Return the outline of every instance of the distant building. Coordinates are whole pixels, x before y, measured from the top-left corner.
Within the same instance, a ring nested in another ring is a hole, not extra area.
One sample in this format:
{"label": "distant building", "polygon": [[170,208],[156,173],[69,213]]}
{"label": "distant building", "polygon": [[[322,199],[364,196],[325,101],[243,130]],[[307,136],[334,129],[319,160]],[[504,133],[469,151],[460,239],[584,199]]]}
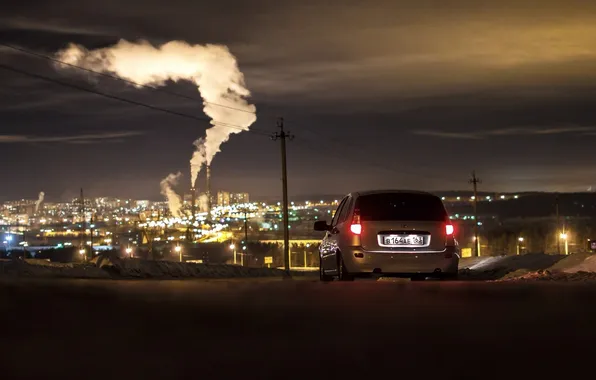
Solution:
{"label": "distant building", "polygon": [[220,191],[217,194],[217,205],[220,206],[226,206],[230,205],[230,199],[231,201],[230,192]]}
{"label": "distant building", "polygon": [[235,193],[230,195],[230,203],[233,204],[240,204],[249,203],[249,194],[247,193]]}

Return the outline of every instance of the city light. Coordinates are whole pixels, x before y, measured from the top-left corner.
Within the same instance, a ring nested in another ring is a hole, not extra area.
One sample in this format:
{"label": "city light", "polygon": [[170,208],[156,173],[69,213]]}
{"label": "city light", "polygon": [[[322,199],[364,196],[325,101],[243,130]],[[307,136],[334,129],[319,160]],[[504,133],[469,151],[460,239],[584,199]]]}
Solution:
{"label": "city light", "polygon": [[235,249],[235,244],[230,244],[229,247],[231,250]]}
{"label": "city light", "polygon": [[181,246],[176,246],[175,248],[175,252],[181,252],[182,248]]}
{"label": "city light", "polygon": [[560,236],[561,239],[566,240],[567,240],[568,236],[567,233],[561,233]]}
{"label": "city light", "polygon": [[84,250],[86,249],[80,249],[79,252],[79,254],[84,255],[86,251]]}
{"label": "city light", "polygon": [[523,242],[524,240],[524,238],[523,237],[519,237],[518,240],[519,242]]}
{"label": "city light", "polygon": [[5,238],[6,241],[11,242],[13,239],[12,235],[6,235]]}

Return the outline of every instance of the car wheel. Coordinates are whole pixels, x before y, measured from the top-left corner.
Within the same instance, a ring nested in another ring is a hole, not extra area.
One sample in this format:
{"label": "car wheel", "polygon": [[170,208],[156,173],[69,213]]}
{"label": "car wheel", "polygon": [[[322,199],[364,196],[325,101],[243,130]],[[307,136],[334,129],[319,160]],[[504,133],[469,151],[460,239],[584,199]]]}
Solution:
{"label": "car wheel", "polygon": [[322,261],[320,261],[319,267],[320,281],[327,282],[329,282],[333,280],[333,277],[325,274],[322,263]]}
{"label": "car wheel", "polygon": [[338,259],[337,268],[338,277],[339,281],[352,281],[354,280],[354,276],[350,275],[346,268],[345,263],[341,254],[338,253]]}

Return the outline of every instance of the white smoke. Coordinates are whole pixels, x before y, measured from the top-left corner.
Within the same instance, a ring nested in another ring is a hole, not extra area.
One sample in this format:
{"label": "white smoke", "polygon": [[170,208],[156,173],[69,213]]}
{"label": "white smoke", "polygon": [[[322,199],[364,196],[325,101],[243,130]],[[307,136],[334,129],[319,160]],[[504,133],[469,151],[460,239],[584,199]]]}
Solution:
{"label": "white smoke", "polygon": [[[224,45],[193,45],[180,41],[172,41],[156,47],[145,41],[134,43],[122,39],[115,46],[93,50],[88,50],[81,45],[71,44],[65,49],[57,53],[57,58],[64,62],[100,72],[110,72],[141,85],[163,85],[169,80],[175,81],[186,80],[193,82],[197,87],[204,101],[203,110],[211,119],[212,126],[206,132],[202,147],[198,147],[200,158],[204,149],[204,161],[208,166],[220,150],[220,146],[229,139],[230,135],[247,130],[256,121],[255,106],[247,102],[245,98],[251,95],[245,86],[244,76],[239,70],[236,59]],[[194,154],[191,163],[191,181],[193,188],[202,165],[194,166]],[[63,64],[60,68],[69,68]]]}
{"label": "white smoke", "polygon": [[201,169],[203,164],[206,162],[205,139],[203,138],[199,138],[194,142],[195,150],[192,157],[190,161],[191,171],[191,183],[194,188],[196,180]]}
{"label": "white smoke", "polygon": [[178,182],[182,174],[180,172],[176,174],[170,174],[160,182],[161,194],[165,196],[168,203],[169,210],[173,216],[178,218],[182,216],[181,210],[182,206],[182,201],[180,196],[175,192],[173,188]]}
{"label": "white smoke", "polygon": [[44,200],[45,196],[45,194],[43,191],[39,193],[38,199],[35,204],[35,213],[37,213],[39,209],[40,206]]}
{"label": "white smoke", "polygon": [[199,198],[199,208],[201,212],[208,212],[209,210],[209,206],[208,197],[206,194],[202,194]]}

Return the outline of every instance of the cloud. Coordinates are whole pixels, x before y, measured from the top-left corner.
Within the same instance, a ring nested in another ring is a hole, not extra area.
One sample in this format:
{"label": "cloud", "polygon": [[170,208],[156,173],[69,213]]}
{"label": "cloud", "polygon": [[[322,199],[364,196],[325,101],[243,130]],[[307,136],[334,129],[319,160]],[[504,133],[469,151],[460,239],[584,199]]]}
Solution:
{"label": "cloud", "polygon": [[481,139],[483,138],[480,134],[472,132],[451,132],[447,131],[427,130],[417,130],[411,132],[414,134],[428,136],[441,138],[460,139]]}
{"label": "cloud", "polygon": [[596,127],[590,126],[559,126],[557,127],[538,128],[520,127],[514,127],[497,129],[484,131],[466,132],[450,131],[428,130],[415,130],[411,132],[414,134],[441,138],[460,139],[483,139],[490,136],[529,136],[550,135],[578,133],[583,132],[582,135],[592,135],[596,134]]}
{"label": "cloud", "polygon": [[27,18],[19,18],[7,19],[0,19],[0,24],[5,28],[19,30],[24,30],[37,31],[49,33],[64,34],[93,35],[105,35],[110,33],[106,28],[95,28],[72,26],[60,21],[49,21],[45,20],[43,21]]}
{"label": "cloud", "polygon": [[137,136],[143,134],[142,132],[124,131],[122,132],[118,132],[95,134],[69,135],[70,136],[39,136],[17,135],[0,135],[0,144],[29,143],[60,143],[83,144],[96,143],[103,140],[107,140],[111,142],[121,142],[124,138]]}

